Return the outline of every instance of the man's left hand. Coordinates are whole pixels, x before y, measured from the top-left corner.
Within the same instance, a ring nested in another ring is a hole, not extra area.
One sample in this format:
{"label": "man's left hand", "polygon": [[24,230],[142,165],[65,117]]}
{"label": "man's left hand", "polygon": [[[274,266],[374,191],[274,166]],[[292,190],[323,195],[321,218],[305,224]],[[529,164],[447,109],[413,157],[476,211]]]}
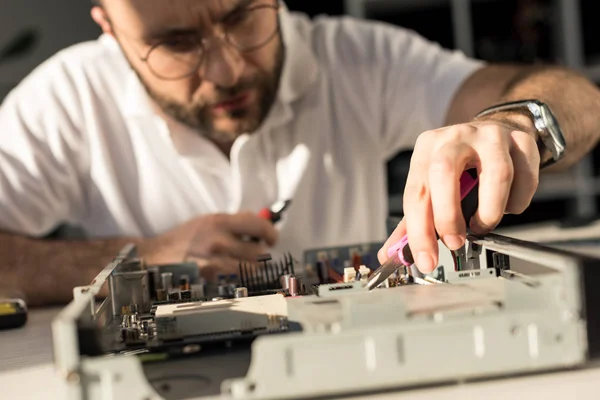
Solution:
{"label": "man's left hand", "polygon": [[436,232],[449,249],[455,250],[464,245],[467,228],[462,214],[459,179],[464,170],[477,167],[479,176],[479,207],[470,222],[470,228],[474,233],[481,234],[488,232],[496,227],[505,213],[520,214],[528,207],[538,186],[540,157],[534,135],[508,121],[487,120],[461,124],[425,132],[418,137],[412,156],[409,173],[404,193],[403,206],[404,218],[379,253],[379,261],[383,263],[388,258],[386,249],[408,234],[409,244],[417,266],[422,273],[430,273],[438,264],[438,248]]}

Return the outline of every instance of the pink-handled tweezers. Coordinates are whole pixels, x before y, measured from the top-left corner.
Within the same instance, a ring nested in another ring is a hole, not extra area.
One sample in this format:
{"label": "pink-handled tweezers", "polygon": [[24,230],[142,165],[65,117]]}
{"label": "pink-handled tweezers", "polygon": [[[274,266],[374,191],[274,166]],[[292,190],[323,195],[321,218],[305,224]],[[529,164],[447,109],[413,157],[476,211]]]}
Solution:
{"label": "pink-handled tweezers", "polygon": [[[394,273],[402,268],[406,271],[405,275],[408,275],[408,269],[415,263],[408,242],[408,238],[406,234],[399,242],[388,248],[387,253],[389,259],[373,272],[367,283],[368,290],[372,290],[384,282]],[[476,189],[478,185],[478,179],[476,170],[472,169],[464,171],[460,178],[461,207],[464,219],[468,225],[471,218],[477,210],[478,202],[478,194]]]}

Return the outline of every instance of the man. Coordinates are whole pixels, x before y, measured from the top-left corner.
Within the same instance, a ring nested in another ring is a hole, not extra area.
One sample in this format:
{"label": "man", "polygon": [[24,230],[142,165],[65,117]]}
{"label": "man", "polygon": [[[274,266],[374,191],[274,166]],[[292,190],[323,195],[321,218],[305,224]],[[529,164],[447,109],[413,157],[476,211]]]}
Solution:
{"label": "man", "polygon": [[[566,69],[488,65],[445,50],[403,29],[349,19],[321,18],[313,22],[289,12],[275,0],[103,0],[92,9],[92,16],[105,33],[98,41],[66,49],[38,68],[7,97],[0,111],[0,229],[0,272],[3,284],[23,288],[33,305],[68,301],[73,286],[88,283],[103,264],[131,241],[149,262],[174,262],[189,258],[199,261],[203,274],[228,269],[239,259],[251,259],[268,249],[276,254],[290,250],[298,259],[309,248],[385,239],[386,196],[385,161],[402,149],[415,148],[405,194],[405,219],[391,239],[408,232],[419,269],[429,272],[437,262],[436,231],[451,249],[463,244],[466,228],[459,208],[458,179],[463,169],[474,166],[480,169],[480,206],[470,225],[474,231],[490,231],[505,213],[520,213],[528,206],[537,186],[540,162],[549,156],[538,144],[532,117],[517,111],[496,112],[474,120],[477,113],[487,107],[513,100],[535,99],[550,106],[561,126],[567,146],[566,154],[552,169],[564,169],[581,159],[599,140],[600,95],[594,84]],[[64,222],[82,227],[88,239],[75,241],[46,241],[41,239]],[[294,202],[276,228],[256,215],[257,211],[287,198]],[[243,240],[250,235],[260,239],[259,243]]]}

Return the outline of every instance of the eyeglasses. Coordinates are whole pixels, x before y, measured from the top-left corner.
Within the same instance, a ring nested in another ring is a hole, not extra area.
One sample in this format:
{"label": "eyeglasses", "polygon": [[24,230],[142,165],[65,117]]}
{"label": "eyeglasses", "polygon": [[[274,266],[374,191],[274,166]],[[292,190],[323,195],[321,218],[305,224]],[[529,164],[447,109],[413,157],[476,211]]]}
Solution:
{"label": "eyeglasses", "polygon": [[222,28],[220,33],[210,38],[204,38],[181,36],[153,45],[141,60],[146,63],[153,74],[160,79],[167,80],[177,80],[186,78],[196,73],[203,63],[209,45],[212,40],[218,39],[244,53],[254,51],[264,46],[276,37],[279,32],[278,5],[263,5],[246,8],[234,13],[221,22]]}

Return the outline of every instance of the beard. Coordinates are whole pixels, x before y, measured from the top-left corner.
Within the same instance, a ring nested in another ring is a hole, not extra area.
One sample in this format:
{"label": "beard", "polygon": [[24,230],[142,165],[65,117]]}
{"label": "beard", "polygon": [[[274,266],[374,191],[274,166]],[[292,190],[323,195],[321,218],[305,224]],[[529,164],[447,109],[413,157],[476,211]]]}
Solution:
{"label": "beard", "polygon": [[[259,128],[267,117],[275,101],[279,88],[285,57],[285,50],[282,40],[277,49],[275,66],[271,72],[259,72],[229,88],[216,87],[215,95],[209,97],[203,96],[197,101],[190,103],[181,103],[172,99],[153,90],[136,71],[140,80],[151,98],[164,113],[179,122],[198,131],[198,133],[213,141],[224,143],[232,142],[241,134],[254,132]],[[243,109],[235,110],[224,113],[223,117],[229,119],[235,127],[231,130],[216,130],[212,113],[212,105],[222,102],[240,95],[249,90],[255,90],[258,94],[256,102]]]}

